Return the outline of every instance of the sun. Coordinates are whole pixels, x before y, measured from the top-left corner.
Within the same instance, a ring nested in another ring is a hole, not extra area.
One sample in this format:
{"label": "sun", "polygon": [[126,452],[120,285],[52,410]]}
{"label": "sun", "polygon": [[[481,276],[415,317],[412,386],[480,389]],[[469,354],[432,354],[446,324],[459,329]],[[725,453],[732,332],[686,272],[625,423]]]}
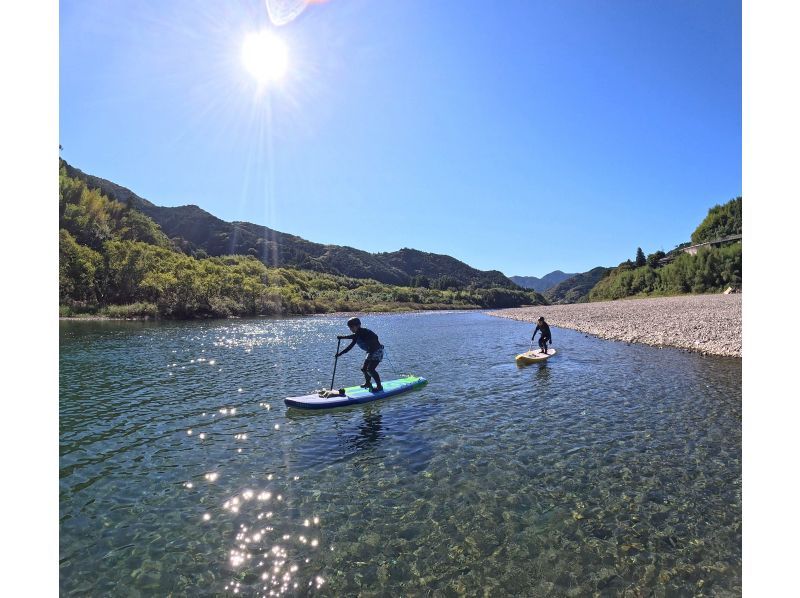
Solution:
{"label": "sun", "polygon": [[288,66],[288,51],[284,41],[267,30],[249,34],[245,37],[242,47],[242,60],[245,68],[256,80],[260,85],[281,80],[285,74]]}

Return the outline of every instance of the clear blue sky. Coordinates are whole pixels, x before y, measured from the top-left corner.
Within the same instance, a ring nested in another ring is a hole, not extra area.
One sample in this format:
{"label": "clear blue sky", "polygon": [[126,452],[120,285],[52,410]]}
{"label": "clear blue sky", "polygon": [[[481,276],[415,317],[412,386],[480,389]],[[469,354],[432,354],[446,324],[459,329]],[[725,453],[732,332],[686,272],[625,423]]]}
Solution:
{"label": "clear blue sky", "polygon": [[[498,269],[509,275],[543,275],[555,269],[577,272],[633,258],[638,245],[647,253],[685,242],[711,206],[741,194],[741,3],[728,1],[636,1],[334,0],[310,6],[297,20],[277,29],[270,24],[263,1],[62,0],[60,4],[60,140],[65,160],[88,173],[107,178],[160,205],[196,204],[223,219],[252,221],[317,242],[348,245],[374,252],[408,247],[451,255],[481,269]],[[289,67],[285,79],[259,95],[239,56],[245,33],[271,27],[288,45]]]}

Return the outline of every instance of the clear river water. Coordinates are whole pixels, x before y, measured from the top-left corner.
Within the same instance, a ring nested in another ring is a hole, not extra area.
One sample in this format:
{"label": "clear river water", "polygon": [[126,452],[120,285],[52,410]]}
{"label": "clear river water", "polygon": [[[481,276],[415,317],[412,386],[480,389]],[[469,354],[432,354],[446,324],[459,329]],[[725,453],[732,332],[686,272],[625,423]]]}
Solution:
{"label": "clear river water", "polygon": [[[570,330],[552,328],[557,355],[543,364],[518,368],[513,356],[528,349],[532,325],[473,312],[364,315],[364,325],[378,333],[388,356],[378,369],[386,379],[414,373],[430,380],[424,388],[369,404],[313,413],[287,409],[282,400],[330,385],[337,334],[347,334],[346,315],[191,322],[60,322],[60,587],[62,595],[121,596],[614,596],[736,596],[741,594],[741,360],[601,340]],[[356,348],[338,360],[335,387],[360,384],[363,352]]]}

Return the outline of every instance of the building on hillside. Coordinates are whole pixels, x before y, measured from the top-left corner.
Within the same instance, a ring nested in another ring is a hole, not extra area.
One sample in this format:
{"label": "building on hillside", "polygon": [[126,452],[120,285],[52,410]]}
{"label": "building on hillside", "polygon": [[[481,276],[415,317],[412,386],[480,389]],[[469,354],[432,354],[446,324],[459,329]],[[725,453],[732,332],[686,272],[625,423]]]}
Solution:
{"label": "building on hillside", "polygon": [[720,246],[730,242],[739,241],[742,239],[742,234],[733,235],[711,241],[689,246],[682,249],[682,251],[691,255],[696,255],[700,248],[708,246]]}
{"label": "building on hillside", "polygon": [[681,248],[679,251],[673,250],[670,254],[659,260],[658,264],[662,266],[671,262],[682,252],[692,255],[696,255],[699,249],[703,247],[711,247],[720,246],[742,240],[742,234],[726,236],[725,237],[702,243]]}

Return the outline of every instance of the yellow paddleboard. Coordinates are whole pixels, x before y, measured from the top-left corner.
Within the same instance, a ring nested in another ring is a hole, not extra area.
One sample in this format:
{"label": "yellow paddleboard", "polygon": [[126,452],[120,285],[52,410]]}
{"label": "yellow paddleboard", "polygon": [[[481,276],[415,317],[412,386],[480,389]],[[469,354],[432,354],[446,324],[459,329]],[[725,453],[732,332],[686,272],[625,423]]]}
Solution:
{"label": "yellow paddleboard", "polygon": [[528,365],[542,362],[556,354],[556,349],[549,348],[545,354],[539,349],[530,351],[517,355],[515,359],[518,365]]}

